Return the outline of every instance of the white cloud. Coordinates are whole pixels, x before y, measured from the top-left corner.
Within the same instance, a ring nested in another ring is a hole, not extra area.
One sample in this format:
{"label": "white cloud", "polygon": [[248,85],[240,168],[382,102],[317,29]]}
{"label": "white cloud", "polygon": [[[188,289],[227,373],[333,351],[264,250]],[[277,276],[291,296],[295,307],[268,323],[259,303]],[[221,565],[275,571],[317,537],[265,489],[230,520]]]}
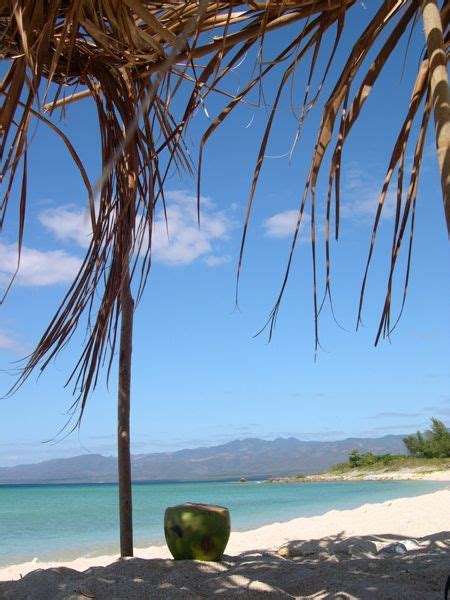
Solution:
{"label": "white cloud", "polygon": [[152,251],[156,260],[172,266],[190,264],[201,257],[210,267],[226,262],[226,257],[221,255],[219,246],[221,241],[227,240],[234,225],[232,221],[224,211],[217,210],[209,198],[201,198],[200,227],[197,220],[197,199],[194,195],[184,191],[171,191],[166,194],[167,225],[162,209],[156,216],[153,227]]}
{"label": "white cloud", "polygon": [[43,226],[54,234],[57,239],[74,241],[83,248],[89,247],[90,237],[92,232],[90,218],[88,210],[73,209],[67,206],[65,207],[49,208],[39,214],[39,220]]}
{"label": "white cloud", "polygon": [[[340,214],[342,220],[358,222],[372,222],[375,216],[380,196],[380,191],[365,187],[358,190],[354,189],[341,193]],[[291,238],[294,234],[298,216],[298,210],[294,209],[274,214],[263,222],[264,236],[276,239]],[[391,219],[395,216],[396,204],[396,192],[390,190],[386,197],[381,219]],[[311,241],[310,230],[310,214],[304,214],[300,228],[299,242],[307,242]],[[322,218],[320,222],[316,224],[316,239],[324,236],[325,227]]]}
{"label": "white cloud", "polygon": [[[379,179],[368,168],[362,169],[358,163],[354,162],[346,166],[343,173],[340,196],[340,216],[342,221],[361,223],[372,223],[375,217],[381,195],[384,176],[384,172]],[[277,213],[263,221],[264,236],[272,238],[290,238],[294,235],[298,214],[298,208]],[[392,220],[395,216],[397,200],[397,182],[395,176],[385,197],[381,218],[385,220]],[[317,236],[325,236],[324,215],[326,207],[326,197],[318,196],[316,207]],[[301,241],[305,242],[310,240],[310,214],[304,214],[299,235]],[[405,172],[403,196],[404,203],[409,181],[409,171],[405,166]],[[334,219],[334,211],[332,211],[332,219]]]}
{"label": "white cloud", "polygon": [[[21,256],[20,267],[14,284],[26,286],[43,286],[71,282],[81,266],[81,259],[60,250],[48,251],[41,251],[29,248],[23,246]],[[3,285],[9,283],[17,267],[17,244],[0,244],[0,281]]]}
{"label": "white cloud", "polygon": [[[210,266],[215,266],[228,261],[228,257],[221,254],[220,243],[227,240],[234,224],[225,211],[217,210],[211,200],[205,197],[201,197],[201,218],[199,227],[197,220],[197,199],[193,194],[183,191],[168,191],[166,197],[167,225],[161,205],[153,223],[152,252],[155,260],[173,266],[190,264],[196,260],[203,259]],[[60,240],[74,241],[82,247],[88,247],[91,230],[88,212],[66,207],[45,210],[39,217],[42,224]]]}
{"label": "white cloud", "polygon": [[[271,238],[281,238],[292,237],[294,234],[298,217],[298,208],[277,213],[263,221],[264,235]],[[300,228],[300,237],[302,241],[310,240],[310,216],[306,212],[303,216]]]}
{"label": "white cloud", "polygon": [[[340,214],[343,218],[351,220],[365,220],[372,221],[375,217],[379,202],[381,193],[381,189],[373,189],[364,188],[354,193],[347,193],[342,195],[340,210]],[[386,196],[381,216],[382,219],[391,219],[395,216],[396,206],[396,192],[389,190]]]}
{"label": "white cloud", "polygon": [[19,341],[12,335],[8,333],[3,330],[0,330],[0,350],[4,350],[12,352],[20,352],[24,351],[24,345]]}
{"label": "white cloud", "polygon": [[[368,170],[362,170],[358,164],[353,163],[347,168],[343,170],[343,183],[340,198],[340,214],[342,218],[355,221],[372,221],[375,217],[381,194],[383,182],[383,177],[379,180],[375,178]],[[396,180],[393,180],[385,199],[383,209],[381,215],[381,219],[391,219],[394,217],[396,208]],[[404,186],[408,184],[408,180],[405,176]]]}
{"label": "white cloud", "polygon": [[278,213],[267,219],[262,223],[265,230],[265,234],[267,237],[278,238],[290,237],[294,233],[299,211],[295,210],[289,210]]}
{"label": "white cloud", "polygon": [[212,267],[228,263],[231,261],[231,256],[227,255],[219,256],[210,255],[205,258],[205,262],[207,265]]}

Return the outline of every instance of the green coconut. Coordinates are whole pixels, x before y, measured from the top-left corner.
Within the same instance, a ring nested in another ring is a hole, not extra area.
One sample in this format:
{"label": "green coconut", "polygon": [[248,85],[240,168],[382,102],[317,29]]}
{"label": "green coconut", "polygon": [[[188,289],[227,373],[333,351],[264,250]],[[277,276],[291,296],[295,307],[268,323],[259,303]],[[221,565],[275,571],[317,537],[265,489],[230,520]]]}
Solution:
{"label": "green coconut", "polygon": [[176,560],[183,560],[190,559],[208,561],[216,561],[220,560],[228,541],[230,533],[230,517],[228,509],[224,507],[204,504],[187,503],[166,509],[164,523],[165,538],[170,551]]}

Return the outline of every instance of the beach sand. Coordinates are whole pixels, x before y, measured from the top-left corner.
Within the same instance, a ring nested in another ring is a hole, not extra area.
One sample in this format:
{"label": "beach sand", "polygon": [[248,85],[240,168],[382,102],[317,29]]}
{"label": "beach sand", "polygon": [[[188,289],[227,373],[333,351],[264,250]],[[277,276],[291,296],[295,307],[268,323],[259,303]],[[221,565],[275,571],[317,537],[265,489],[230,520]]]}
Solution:
{"label": "beach sand", "polygon": [[[412,498],[397,499],[378,504],[368,504],[352,510],[332,511],[320,516],[296,519],[282,523],[275,523],[250,531],[232,533],[223,563],[203,563],[196,561],[171,561],[166,547],[153,547],[136,550],[136,558],[121,561],[115,556],[83,558],[63,563],[46,563],[32,562],[0,569],[0,598],[18,600],[83,599],[90,597],[98,599],[147,598],[208,598],[217,595],[227,598],[243,595],[247,597],[266,595],[270,597],[372,599],[442,599],[445,580],[450,571],[450,489]],[[418,540],[419,548],[402,555],[378,554],[374,549],[405,538]],[[287,542],[291,542],[284,558],[275,552]]]}

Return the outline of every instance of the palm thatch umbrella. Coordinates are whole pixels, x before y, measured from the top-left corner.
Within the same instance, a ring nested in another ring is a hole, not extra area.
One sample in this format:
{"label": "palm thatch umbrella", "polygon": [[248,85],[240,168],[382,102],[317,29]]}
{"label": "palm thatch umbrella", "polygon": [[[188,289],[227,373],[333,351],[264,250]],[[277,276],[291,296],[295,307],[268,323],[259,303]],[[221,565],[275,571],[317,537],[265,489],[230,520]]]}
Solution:
{"label": "palm thatch umbrella", "polygon": [[[63,140],[86,186],[92,229],[90,244],[80,269],[56,313],[22,371],[14,390],[38,367],[43,370],[72,337],[82,316],[88,313],[88,337],[71,375],[79,424],[90,392],[95,388],[101,366],[106,359],[110,370],[120,326],[119,377],[119,477],[122,556],[132,556],[131,487],[129,424],[132,335],[134,304],[130,282],[136,281],[137,299],[145,288],[150,268],[153,217],[158,200],[164,206],[165,181],[173,168],[193,173],[197,166],[199,198],[203,150],[207,141],[223,122],[271,72],[279,74],[279,84],[257,158],[243,232],[238,274],[241,266],[249,216],[270,133],[283,91],[300,67],[307,72],[303,106],[298,117],[298,133],[312,106],[318,103],[326,80],[333,80],[334,87],[323,103],[321,120],[299,211],[284,280],[268,324],[271,334],[287,281],[305,207],[310,201],[316,335],[317,340],[319,305],[317,298],[315,216],[316,186],[327,148],[333,142],[326,208],[326,296],[330,294],[330,222],[334,211],[336,240],[339,234],[339,190],[342,148],[387,60],[411,26],[423,17],[428,47],[420,63],[406,116],[402,116],[379,202],[361,292],[360,313],[377,230],[387,192],[396,171],[397,201],[387,291],[377,338],[391,330],[391,292],[398,254],[406,238],[408,257],[404,293],[408,285],[417,186],[429,116],[433,108],[446,221],[450,233],[449,97],[446,64],[448,37],[444,40],[450,10],[445,1],[441,10],[435,0],[379,0],[375,14],[353,45],[343,65],[335,65],[337,51],[349,34],[345,25],[357,0],[275,0],[240,2],[197,0],[0,0],[0,54],[8,66],[0,88],[1,106],[0,174],[4,190],[0,214],[1,224],[12,200],[19,211],[18,244],[19,262],[27,210],[27,155],[32,151],[31,124],[35,119],[50,127]],[[71,103],[85,99],[93,102],[97,111],[103,167],[100,178],[93,186],[72,143],[54,119],[56,109],[69,110]],[[206,97],[214,92],[225,94],[228,103],[205,130],[200,146],[197,165],[193,165],[184,142],[187,125]],[[222,89],[222,83],[253,46],[257,49],[256,67],[243,89],[233,95]],[[415,118],[421,119],[406,198],[402,203],[406,148]],[[270,61],[263,60],[263,48],[271,31],[284,27],[288,33],[283,49]],[[318,90],[311,93],[320,49],[330,40]],[[384,42],[369,66],[365,59],[380,39]],[[173,109],[175,102],[185,107],[180,118]],[[18,200],[12,189],[18,178]],[[191,84],[190,94],[186,95],[184,84]]]}

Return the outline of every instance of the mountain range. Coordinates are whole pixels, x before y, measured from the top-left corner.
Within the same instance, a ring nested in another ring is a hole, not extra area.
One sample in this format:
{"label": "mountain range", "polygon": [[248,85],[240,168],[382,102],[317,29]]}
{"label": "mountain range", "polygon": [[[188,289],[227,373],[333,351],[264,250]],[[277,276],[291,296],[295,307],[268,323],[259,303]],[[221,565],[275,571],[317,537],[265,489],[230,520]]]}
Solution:
{"label": "mountain range", "polygon": [[[221,445],[167,452],[132,455],[133,481],[197,481],[234,479],[240,477],[261,479],[271,477],[315,473],[324,471],[336,464],[346,460],[350,451],[355,449],[361,452],[404,454],[403,435],[390,435],[379,438],[352,438],[336,441],[303,441],[293,437],[276,439],[271,441],[255,438],[232,441]],[[53,459],[34,464],[0,468],[0,484],[83,483],[117,482],[117,458],[98,454],[85,454],[69,458]]]}

